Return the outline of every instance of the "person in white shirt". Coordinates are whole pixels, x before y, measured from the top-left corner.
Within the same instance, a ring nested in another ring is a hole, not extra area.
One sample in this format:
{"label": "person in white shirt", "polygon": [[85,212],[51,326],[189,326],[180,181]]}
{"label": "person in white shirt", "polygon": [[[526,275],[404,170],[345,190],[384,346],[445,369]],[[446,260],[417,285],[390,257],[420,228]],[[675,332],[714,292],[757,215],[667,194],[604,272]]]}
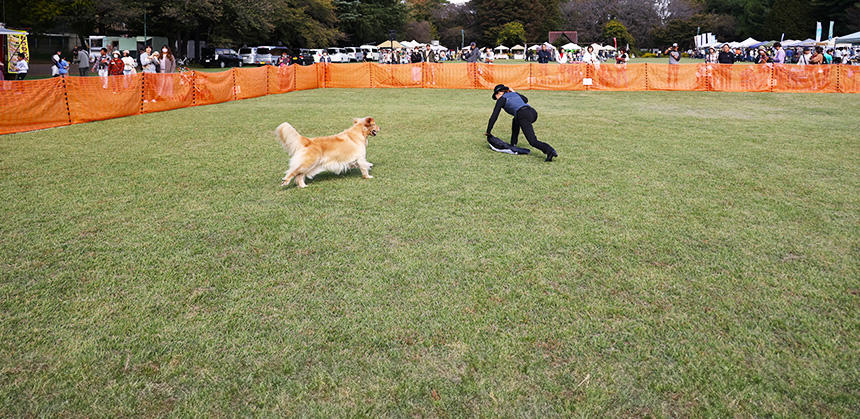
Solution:
{"label": "person in white shirt", "polygon": [[600,60],[598,56],[594,54],[594,50],[593,46],[589,45],[586,51],[582,57],[582,61],[586,64],[591,64],[596,67],[600,65]]}
{"label": "person in white shirt", "polygon": [[147,45],[145,51],[140,54],[140,60],[142,67],[142,73],[156,73],[156,65],[157,59],[153,59],[152,54],[152,47]]}
{"label": "person in white shirt", "polygon": [[136,74],[136,64],[134,58],[131,57],[129,50],[123,51],[123,56],[122,60],[124,64],[123,75],[127,75]]}
{"label": "person in white shirt", "polygon": [[57,50],[53,56],[52,54],[51,61],[52,65],[51,66],[51,72],[52,77],[56,77],[59,76],[59,63],[62,58],[62,52],[61,50]]}
{"label": "person in white shirt", "polygon": [[811,64],[812,53],[811,52],[810,48],[806,47],[805,47],[803,51],[803,53],[798,59],[797,65],[807,65]]}
{"label": "person in white shirt", "polygon": [[18,53],[18,59],[15,64],[15,68],[17,75],[17,80],[24,80],[29,70],[29,66],[24,53]]}

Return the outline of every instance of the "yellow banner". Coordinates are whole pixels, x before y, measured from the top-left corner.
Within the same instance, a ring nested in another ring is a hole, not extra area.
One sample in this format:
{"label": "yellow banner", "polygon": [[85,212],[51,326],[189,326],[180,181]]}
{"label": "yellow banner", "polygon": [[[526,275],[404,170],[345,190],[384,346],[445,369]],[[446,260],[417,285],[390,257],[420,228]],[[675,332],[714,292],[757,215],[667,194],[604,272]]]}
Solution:
{"label": "yellow banner", "polygon": [[[6,49],[8,54],[6,62],[11,64],[13,61],[13,56],[15,63],[17,60],[17,54],[22,52],[25,56],[28,63],[30,59],[27,37],[24,33],[20,35],[7,35],[7,47]],[[7,71],[10,73],[16,73],[14,66],[9,65]]]}

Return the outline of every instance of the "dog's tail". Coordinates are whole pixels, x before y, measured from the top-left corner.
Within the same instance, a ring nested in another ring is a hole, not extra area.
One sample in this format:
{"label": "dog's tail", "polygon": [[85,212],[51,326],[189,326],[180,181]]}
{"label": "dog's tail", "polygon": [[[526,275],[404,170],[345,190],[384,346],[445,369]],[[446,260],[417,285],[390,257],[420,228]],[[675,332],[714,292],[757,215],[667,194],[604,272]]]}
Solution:
{"label": "dog's tail", "polygon": [[287,151],[290,156],[294,155],[298,150],[309,145],[311,140],[299,134],[296,129],[286,122],[283,122],[276,130],[276,135],[283,146]]}

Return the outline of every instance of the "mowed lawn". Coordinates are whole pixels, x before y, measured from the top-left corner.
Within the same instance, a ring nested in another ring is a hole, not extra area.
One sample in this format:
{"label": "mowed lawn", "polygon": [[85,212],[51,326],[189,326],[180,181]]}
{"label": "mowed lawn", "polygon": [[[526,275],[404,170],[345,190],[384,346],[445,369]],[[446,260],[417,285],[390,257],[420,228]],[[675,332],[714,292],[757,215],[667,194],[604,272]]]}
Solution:
{"label": "mowed lawn", "polygon": [[[524,92],[538,111],[537,134],[560,152],[558,160],[545,164],[541,152],[517,157],[490,151],[482,135],[492,106],[489,90],[319,89],[0,137],[0,416],[246,416],[253,415],[364,416],[752,416],[855,416],[860,402],[860,96],[831,94],[736,94],[677,92]],[[363,180],[356,169],[342,176],[321,174],[302,189],[278,186],[289,159],[271,133],[284,120],[308,136],[335,133],[368,114],[383,128],[367,149],[374,179]],[[511,119],[503,113],[493,133],[507,140]]]}

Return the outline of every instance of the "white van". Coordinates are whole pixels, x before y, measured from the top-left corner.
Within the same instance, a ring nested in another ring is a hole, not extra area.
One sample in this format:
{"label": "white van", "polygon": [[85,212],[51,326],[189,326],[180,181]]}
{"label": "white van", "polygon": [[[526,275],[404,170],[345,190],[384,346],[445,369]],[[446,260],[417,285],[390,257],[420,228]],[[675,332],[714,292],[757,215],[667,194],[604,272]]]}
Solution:
{"label": "white van", "polygon": [[345,47],[343,48],[346,53],[348,57],[348,61],[351,62],[356,62],[357,60],[356,53],[360,50],[356,47]]}
{"label": "white van", "polygon": [[322,57],[323,49],[309,49],[314,59],[315,64],[316,63],[320,62],[320,58]]}
{"label": "white van", "polygon": [[256,54],[255,63],[262,65],[269,65],[273,64],[277,57],[272,54],[272,49],[277,49],[280,47],[274,46],[257,46],[256,49]]}
{"label": "white van", "polygon": [[359,47],[365,55],[365,60],[370,61],[379,61],[379,48],[373,45],[363,45]]}
{"label": "white van", "polygon": [[241,56],[243,64],[255,64],[257,61],[256,55],[257,47],[243,47],[239,49],[239,55]]}
{"label": "white van", "polygon": [[343,48],[326,48],[327,51],[332,63],[348,63],[350,60],[348,55]]}

